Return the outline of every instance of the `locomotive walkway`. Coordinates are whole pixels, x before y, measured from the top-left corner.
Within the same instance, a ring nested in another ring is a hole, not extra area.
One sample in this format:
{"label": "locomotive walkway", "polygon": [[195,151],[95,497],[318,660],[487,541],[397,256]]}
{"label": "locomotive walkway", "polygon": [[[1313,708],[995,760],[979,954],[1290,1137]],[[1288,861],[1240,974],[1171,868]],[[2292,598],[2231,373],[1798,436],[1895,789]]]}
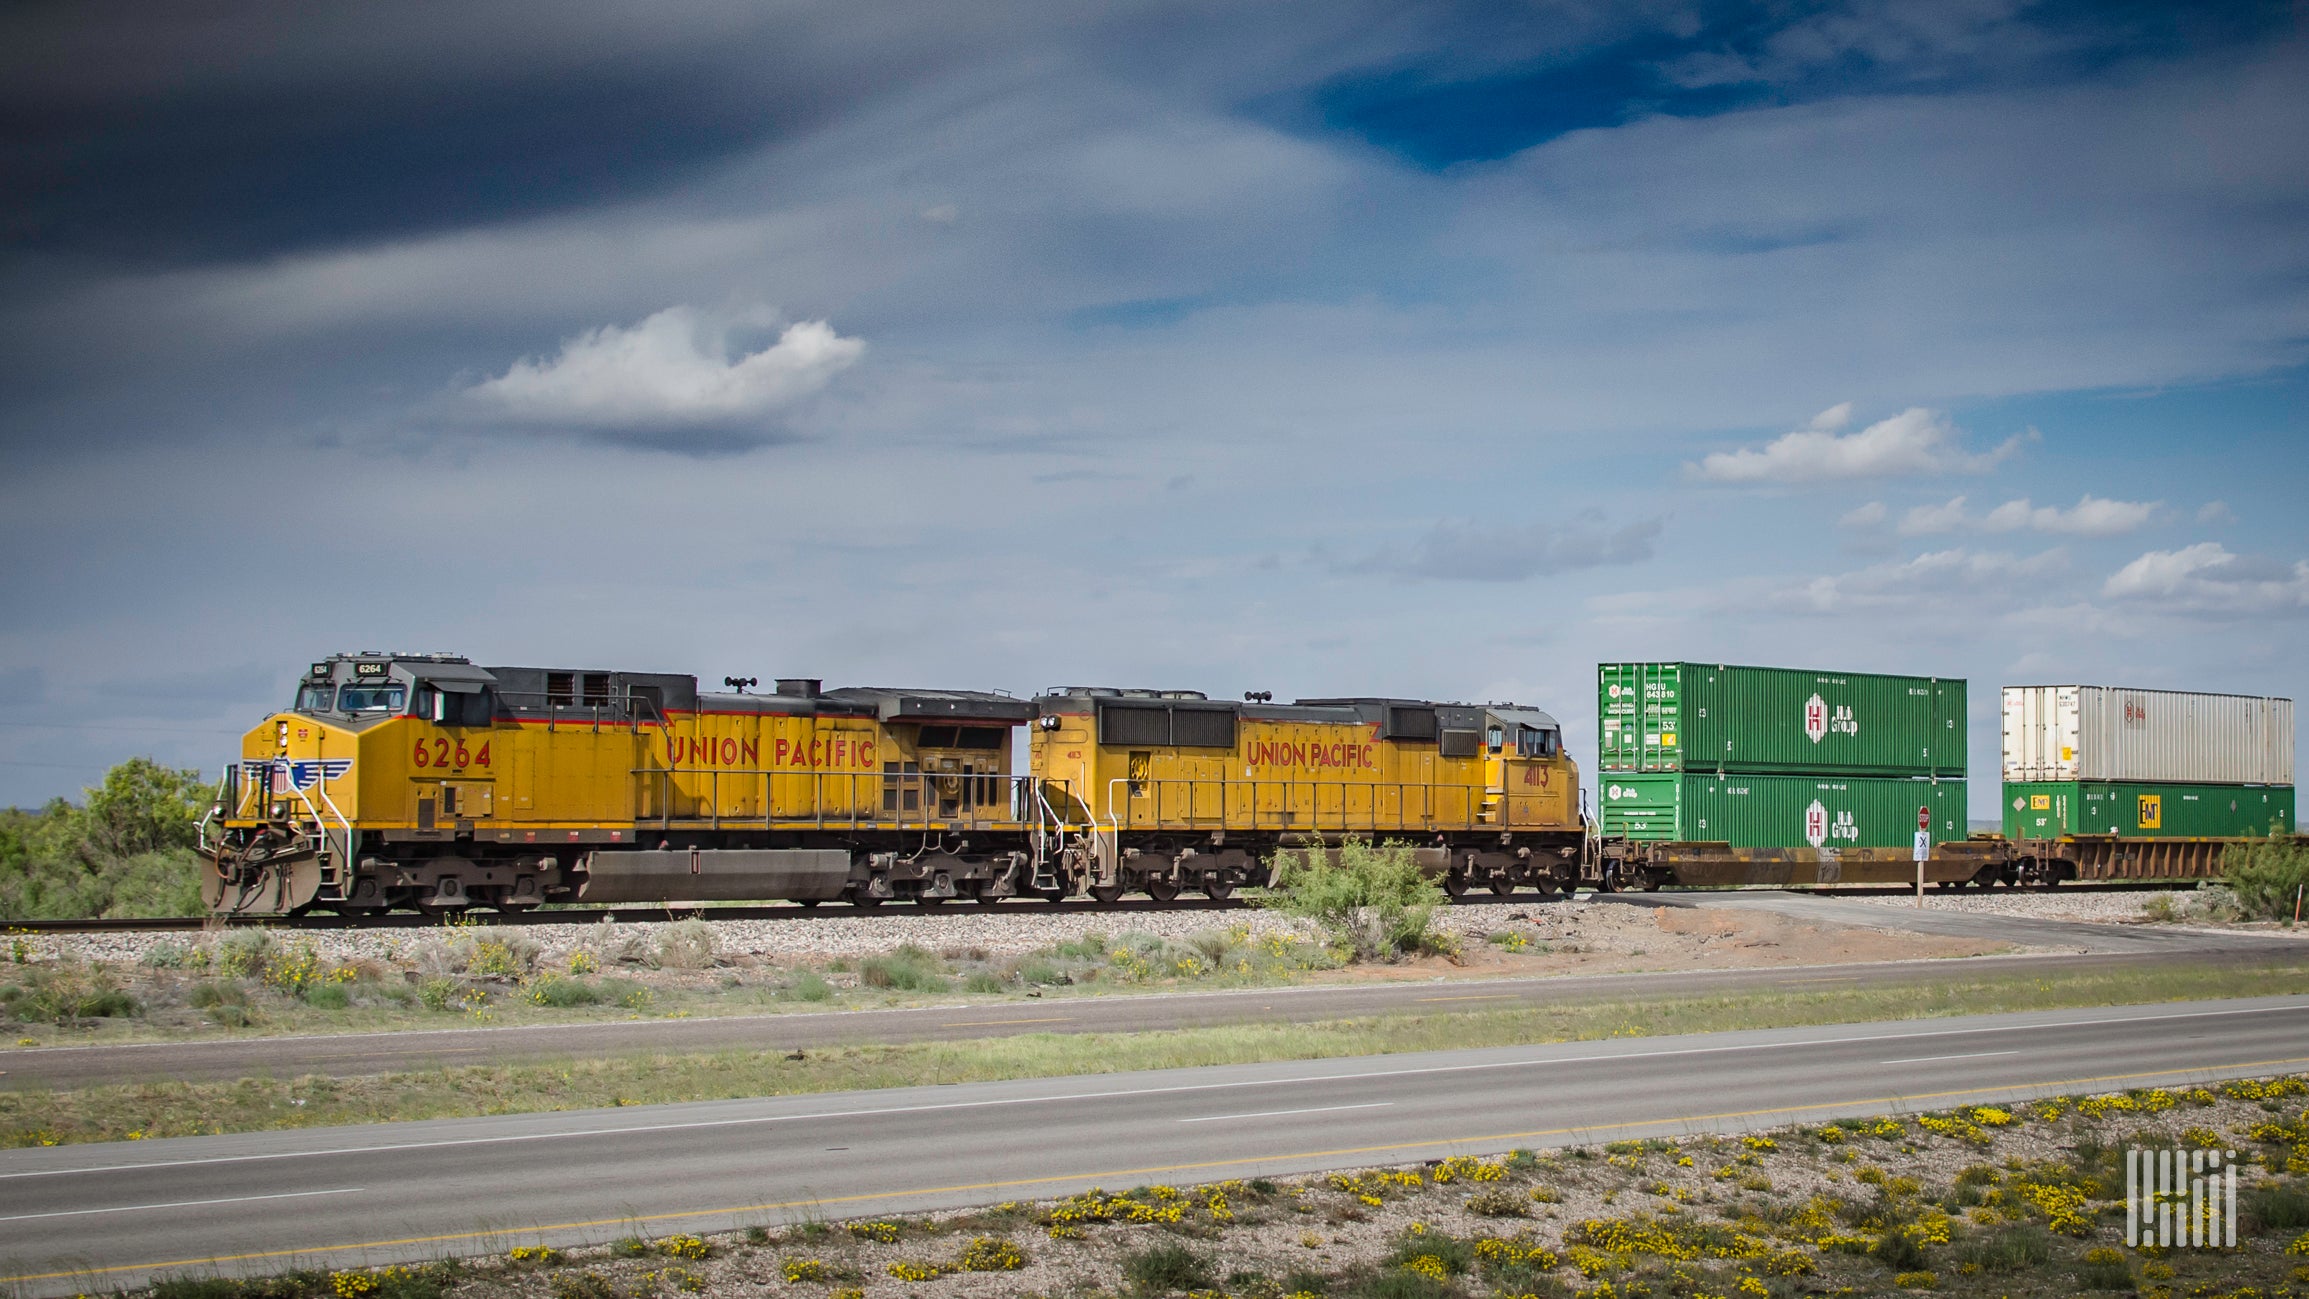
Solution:
{"label": "locomotive walkway", "polygon": [[[840,1045],[990,1038],[1030,1033],[1124,1033],[1258,1023],[1309,1022],[1370,1015],[1513,1009],[1675,994],[1709,995],[1887,987],[1952,968],[1949,961],[1900,961],[1802,967],[1065,997],[888,1010],[769,1014],[714,1018],[26,1049],[0,1053],[0,1090],[72,1087],[162,1079],[197,1081],[250,1077],[357,1076],[464,1065],[501,1064],[619,1054],[808,1049]],[[2091,924],[1872,905],[1797,893],[1617,895],[1581,905],[1754,907],[1802,918],[2000,941],[2057,952],[1965,958],[1961,967],[1986,976],[2034,972],[2066,974],[2241,963],[2309,950],[2303,939],[2278,934]]]}
{"label": "locomotive walkway", "polygon": [[371,1265],[541,1241],[569,1246],[619,1237],[948,1208],[1152,1182],[1195,1183],[1645,1136],[1765,1128],[1794,1122],[2309,1069],[2309,998],[2285,997],[1577,1043],[211,1137],[0,1152],[0,1283],[27,1297],[109,1289],[161,1273]]}

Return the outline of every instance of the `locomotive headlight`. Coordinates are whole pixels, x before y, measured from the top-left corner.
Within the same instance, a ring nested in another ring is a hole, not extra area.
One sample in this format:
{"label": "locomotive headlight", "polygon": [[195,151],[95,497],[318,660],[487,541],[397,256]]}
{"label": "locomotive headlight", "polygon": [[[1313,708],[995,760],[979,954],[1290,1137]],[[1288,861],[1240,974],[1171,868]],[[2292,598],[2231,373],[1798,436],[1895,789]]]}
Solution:
{"label": "locomotive headlight", "polygon": [[1039,719],[1040,728],[1047,731],[1053,731],[1059,728],[1062,719],[1055,715],[1046,715]]}
{"label": "locomotive headlight", "polygon": [[285,750],[288,744],[289,723],[285,719],[278,724],[278,745]]}

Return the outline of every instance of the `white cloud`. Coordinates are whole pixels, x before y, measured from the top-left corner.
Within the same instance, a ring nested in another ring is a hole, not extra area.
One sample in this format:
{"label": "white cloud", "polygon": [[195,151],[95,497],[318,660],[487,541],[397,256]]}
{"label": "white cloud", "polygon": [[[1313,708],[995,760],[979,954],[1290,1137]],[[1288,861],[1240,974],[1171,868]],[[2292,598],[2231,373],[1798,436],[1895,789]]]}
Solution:
{"label": "white cloud", "polygon": [[1856,529],[1872,529],[1882,526],[1888,517],[1887,507],[1880,501],[1870,501],[1848,512],[1839,519],[1840,526]]}
{"label": "white cloud", "polygon": [[2196,514],[2196,520],[2201,524],[2227,523],[2235,521],[2235,515],[2225,501],[2213,500],[2200,507]]}
{"label": "white cloud", "polygon": [[2033,507],[2027,498],[2010,501],[1991,511],[1983,521],[1985,527],[1998,531],[2030,530],[2080,536],[2113,536],[2136,530],[2154,517],[2162,502],[2134,502],[2100,498],[2085,494],[2073,508]]}
{"label": "white cloud", "polygon": [[2309,612],[2309,561],[2296,561],[2289,566],[2280,561],[2233,554],[2218,542],[2201,542],[2176,550],[2146,552],[2109,577],[2102,590],[2109,597],[2155,603],[2173,612],[2208,614],[2261,615]]}
{"label": "white cloud", "polygon": [[[1944,599],[1957,594],[1969,598],[1999,589],[2018,590],[2066,568],[2070,557],[2058,548],[2026,556],[1956,547],[1842,573],[1823,575],[1767,592],[1763,604],[1792,612],[1833,613],[1860,610],[1940,609]],[[1741,595],[1735,607],[1752,607],[1747,596]]]}
{"label": "white cloud", "polygon": [[774,343],[750,353],[731,354],[733,332],[770,323],[763,311],[721,317],[678,305],[654,313],[631,327],[605,325],[568,340],[551,360],[523,358],[501,375],[466,389],[469,400],[514,423],[595,431],[655,431],[754,424],[822,388],[832,377],[855,362],[865,349],[862,340],[841,337],[824,321],[806,321],[787,326]]}
{"label": "white cloud", "polygon": [[1987,453],[1973,454],[1962,446],[1961,434],[1942,412],[1915,406],[1849,435],[1836,432],[1850,418],[1849,402],[1817,415],[1806,428],[1790,432],[1761,447],[1714,453],[1686,469],[1703,480],[1728,483],[1791,482],[1979,472],[1994,466],[2016,452],[2022,439],[2016,437]]}
{"label": "white cloud", "polygon": [[1958,531],[1962,530],[1968,521],[1965,512],[1967,497],[1958,496],[1941,505],[1913,507],[1904,515],[1898,528],[1901,535],[1911,536]]}
{"label": "white cloud", "polygon": [[2154,517],[2162,502],[2133,502],[2099,498],[2087,494],[2073,507],[2035,506],[2027,497],[2008,501],[1975,518],[1966,512],[1966,497],[1958,496],[1940,505],[1914,507],[1904,516],[1898,530],[1903,535],[1913,536],[1964,531],[1970,529],[1992,532],[2032,531],[2055,534],[2094,537],[2115,536],[2135,530]]}

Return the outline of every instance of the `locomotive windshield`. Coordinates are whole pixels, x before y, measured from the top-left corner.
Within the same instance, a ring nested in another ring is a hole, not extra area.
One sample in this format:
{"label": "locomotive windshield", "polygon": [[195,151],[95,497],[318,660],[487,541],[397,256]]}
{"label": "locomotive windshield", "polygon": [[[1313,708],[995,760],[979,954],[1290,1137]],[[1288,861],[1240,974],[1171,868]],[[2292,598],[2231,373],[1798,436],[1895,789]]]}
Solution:
{"label": "locomotive windshield", "polygon": [[405,687],[399,684],[369,686],[347,685],[338,691],[338,711],[351,714],[368,713],[397,713],[403,710],[406,702]]}
{"label": "locomotive windshield", "polygon": [[330,711],[334,703],[335,689],[334,685],[307,685],[300,688],[294,707],[294,712],[315,713]]}

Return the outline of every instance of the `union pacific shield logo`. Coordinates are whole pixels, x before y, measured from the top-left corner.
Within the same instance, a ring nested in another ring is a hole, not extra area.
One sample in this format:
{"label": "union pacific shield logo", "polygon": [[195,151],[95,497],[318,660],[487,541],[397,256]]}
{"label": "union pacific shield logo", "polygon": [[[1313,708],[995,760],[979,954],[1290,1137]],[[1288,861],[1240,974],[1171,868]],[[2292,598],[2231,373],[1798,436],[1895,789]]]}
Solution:
{"label": "union pacific shield logo", "polygon": [[278,761],[261,760],[244,763],[244,769],[250,782],[265,782],[273,793],[284,794],[292,791],[309,791],[325,781],[333,781],[347,775],[354,764],[352,759]]}

